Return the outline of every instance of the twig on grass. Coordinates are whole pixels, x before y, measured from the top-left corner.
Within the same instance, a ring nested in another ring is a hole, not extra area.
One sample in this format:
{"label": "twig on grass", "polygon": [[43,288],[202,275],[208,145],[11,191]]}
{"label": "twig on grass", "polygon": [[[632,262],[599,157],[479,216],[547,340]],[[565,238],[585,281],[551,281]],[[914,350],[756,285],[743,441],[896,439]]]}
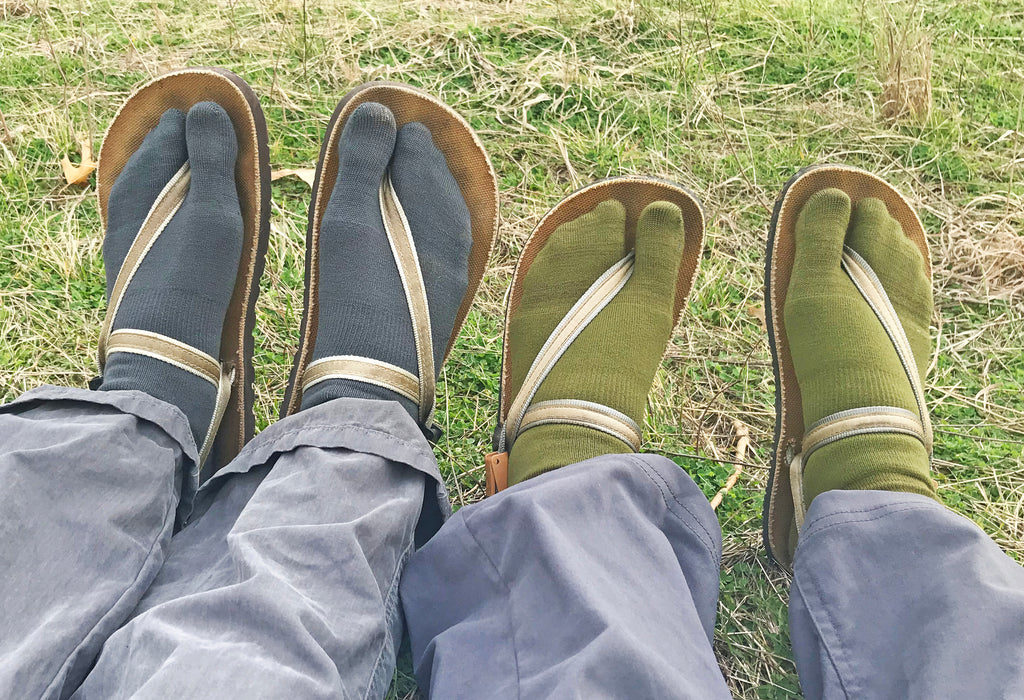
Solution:
{"label": "twig on grass", "polygon": [[750,444],[749,427],[739,420],[735,418],[733,425],[737,439],[735,451],[735,463],[733,471],[728,478],[725,484],[710,501],[711,509],[716,510],[723,500],[725,495],[729,493],[736,484],[743,471],[743,463]]}

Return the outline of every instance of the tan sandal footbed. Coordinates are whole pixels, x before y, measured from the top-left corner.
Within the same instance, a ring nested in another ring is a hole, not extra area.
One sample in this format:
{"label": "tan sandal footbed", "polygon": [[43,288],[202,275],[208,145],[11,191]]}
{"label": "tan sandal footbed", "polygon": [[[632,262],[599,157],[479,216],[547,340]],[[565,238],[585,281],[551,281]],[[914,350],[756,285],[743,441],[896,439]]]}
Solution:
{"label": "tan sandal footbed", "polygon": [[355,87],[339,103],[329,122],[318,161],[307,228],[305,274],[304,311],[300,333],[300,340],[281,410],[281,418],[296,412],[301,404],[301,378],[310,362],[318,326],[317,286],[320,223],[338,174],[338,143],[347,120],[356,107],[365,102],[377,102],[389,108],[394,115],[398,129],[410,122],[422,122],[431,133],[435,144],[445,157],[449,169],[457,182],[470,214],[473,241],[469,257],[468,274],[469,283],[442,361],[448,357],[464,323],[487,265],[496,238],[498,222],[498,201],[497,178],[480,140],[462,117],[439,99],[410,86],[391,82],[372,82]]}
{"label": "tan sandal footbed", "polygon": [[270,195],[270,166],[266,122],[257,96],[240,77],[222,68],[199,67],[174,71],[159,77],[137,89],[118,111],[103,140],[97,172],[98,192],[101,217],[105,230],[110,192],[116,179],[150,130],[155,127],[166,110],[174,108],[187,112],[195,103],[213,101],[228,112],[238,138],[236,177],[243,220],[244,239],[236,284],[226,316],[218,361],[236,368],[229,402],[201,476],[201,481],[229,462],[253,436],[255,428],[253,409],[253,363],[255,309],[269,235]]}
{"label": "tan sandal footbed", "polygon": [[765,270],[766,325],[772,357],[776,391],[775,398],[776,420],[772,461],[763,508],[763,537],[766,548],[773,560],[787,568],[792,564],[790,533],[795,516],[789,469],[783,464],[788,449],[798,450],[804,435],[802,403],[784,326],[784,307],[790,281],[795,250],[795,227],[798,214],[811,195],[824,189],[835,188],[845,192],[854,204],[864,198],[878,198],[884,202],[890,215],[898,221],[903,231],[921,250],[930,281],[931,265],[924,229],[914,210],[903,196],[881,178],[856,168],[836,165],[817,165],[800,170],[785,185],[775,203],[768,236]]}

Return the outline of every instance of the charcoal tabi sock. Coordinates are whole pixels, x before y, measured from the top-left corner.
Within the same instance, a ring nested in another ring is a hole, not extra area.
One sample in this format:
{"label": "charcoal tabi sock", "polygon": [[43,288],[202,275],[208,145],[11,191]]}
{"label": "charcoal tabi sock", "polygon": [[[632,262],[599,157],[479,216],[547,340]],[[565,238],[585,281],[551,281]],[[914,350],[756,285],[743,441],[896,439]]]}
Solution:
{"label": "charcoal tabi sock", "polygon": [[[339,141],[339,173],[326,210],[320,235],[318,300],[318,329],[311,361],[339,355],[366,357],[395,365],[417,375],[418,367],[414,333],[405,292],[383,222],[379,201],[382,179],[388,174],[409,223],[427,293],[433,347],[435,374],[439,374],[443,356],[468,284],[468,258],[472,242],[469,212],[458,187],[428,129],[420,123],[408,123],[396,132],[394,116],[384,105],[367,102],[353,111]],[[415,420],[419,413],[416,403],[388,388],[365,382],[333,378],[313,384],[303,394],[301,408],[308,408],[336,398],[349,397],[398,401]]]}
{"label": "charcoal tabi sock", "polygon": [[[111,190],[107,231],[103,251],[106,269],[108,301],[123,262],[155,199],[187,160],[192,178],[184,201],[151,248],[127,286],[110,330],[131,329],[157,333],[178,340],[215,358],[219,357],[222,329],[236,279],[243,238],[243,225],[234,174],[237,151],[236,136],[228,114],[215,103],[207,102],[194,105],[186,115],[176,109],[167,111],[121,172]],[[157,359],[130,352],[112,352],[107,359],[99,390],[138,390],[177,406],[187,417],[197,448],[203,444],[210,426],[217,398],[217,387],[195,374]]]}

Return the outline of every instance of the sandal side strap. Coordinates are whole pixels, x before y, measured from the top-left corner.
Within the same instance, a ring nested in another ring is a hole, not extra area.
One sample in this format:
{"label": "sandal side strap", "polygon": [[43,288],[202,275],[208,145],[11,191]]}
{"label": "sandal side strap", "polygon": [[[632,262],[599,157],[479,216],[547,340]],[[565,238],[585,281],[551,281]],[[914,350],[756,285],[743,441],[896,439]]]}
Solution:
{"label": "sandal side strap", "polygon": [[219,386],[222,375],[221,364],[213,357],[181,341],[158,333],[134,329],[118,329],[110,334],[105,349],[104,364],[109,356],[116,353],[128,353],[146,356],[165,362],[195,375],[209,382],[215,386]]}
{"label": "sandal side strap", "polygon": [[915,413],[902,408],[885,406],[871,406],[837,412],[814,423],[804,435],[800,453],[789,455],[790,480],[794,499],[794,513],[798,529],[802,528],[807,506],[804,499],[803,486],[803,466],[817,449],[846,438],[870,434],[901,434],[916,438],[928,449],[926,428]]}
{"label": "sandal side strap", "polygon": [[927,448],[925,429],[917,415],[904,409],[893,407],[875,406],[848,410],[836,413],[817,422],[805,433],[802,444],[802,453],[805,460],[819,448],[845,438],[869,433],[896,433],[909,435],[916,438]]}
{"label": "sandal side strap", "polygon": [[[580,426],[600,431],[621,440],[634,452],[639,452],[642,437],[640,428],[629,416],[602,404],[576,399],[542,401],[530,406],[520,422],[519,434],[537,426],[555,424]],[[484,464],[486,496],[491,496],[507,488],[509,455],[507,449],[496,448],[494,452],[486,455]]]}
{"label": "sandal side strap", "polygon": [[148,253],[173,217],[180,208],[189,189],[191,175],[187,161],[171,179],[156,198],[127,253],[109,296],[106,314],[100,330],[98,356],[101,375],[107,357],[110,353],[107,348],[114,322],[127,288]]}
{"label": "sandal side strap", "polygon": [[569,399],[571,400],[552,400],[539,402],[530,406],[523,416],[519,430],[520,435],[531,428],[542,425],[557,424],[566,424],[586,427],[603,432],[622,441],[634,452],[639,452],[642,434],[640,428],[631,418],[616,410],[604,405],[587,401]]}
{"label": "sandal side strap", "polygon": [[202,445],[199,451],[199,464],[201,467],[205,463],[213,445],[220,424],[226,412],[230,399],[235,376],[235,368],[226,365],[222,368],[218,385],[218,392],[213,415]]}
{"label": "sandal side strap", "polygon": [[340,379],[368,383],[388,389],[401,395],[419,405],[422,413],[421,396],[421,383],[415,375],[400,367],[373,358],[345,355],[328,357],[312,362],[307,366],[302,379],[302,388],[303,392],[319,382],[332,379]]}
{"label": "sandal side strap", "polygon": [[229,402],[235,374],[235,367],[222,364],[210,355],[181,341],[158,333],[135,329],[117,329],[110,334],[105,346],[104,365],[109,356],[118,353],[127,353],[145,356],[164,362],[204,379],[217,388],[217,397],[212,417],[202,445],[199,448],[199,466],[204,464],[211,450],[216,434]]}

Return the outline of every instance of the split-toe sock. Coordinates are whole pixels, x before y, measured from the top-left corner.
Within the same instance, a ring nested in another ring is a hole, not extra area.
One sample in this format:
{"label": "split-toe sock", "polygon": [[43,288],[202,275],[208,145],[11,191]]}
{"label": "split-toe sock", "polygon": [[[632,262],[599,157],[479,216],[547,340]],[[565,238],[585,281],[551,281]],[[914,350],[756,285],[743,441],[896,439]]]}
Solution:
{"label": "split-toe sock", "polygon": [[[426,126],[413,121],[396,130],[395,117],[384,105],[366,102],[355,109],[346,124],[339,142],[339,172],[322,221],[318,259],[318,328],[311,361],[334,356],[357,356],[389,363],[418,375],[415,337],[404,286],[385,229],[379,202],[382,181],[388,176],[409,224],[425,286],[428,303],[436,380],[468,283],[468,259],[472,242],[470,215],[457,184]],[[416,420],[419,413],[416,403],[392,390],[369,382],[333,378],[313,384],[302,395],[302,409],[337,398],[350,397],[398,401]]]}
{"label": "split-toe sock", "polygon": [[[102,250],[106,269],[108,301],[124,261],[153,204],[170,181],[188,163],[191,179],[185,199],[138,267],[124,291],[111,328],[147,331],[173,338],[215,358],[219,357],[222,329],[236,279],[243,238],[243,226],[234,174],[238,144],[228,113],[212,102],[193,105],[187,115],[178,110],[168,110],[134,153],[112,187],[109,201],[108,227]],[[178,407],[188,419],[197,447],[205,440],[215,408],[218,389],[207,380],[176,366],[135,352],[112,352],[106,360],[100,390],[139,390]]]}
{"label": "split-toe sock", "polygon": [[[644,209],[637,224],[634,271],[622,289],[576,338],[542,382],[532,402],[574,399],[600,404],[620,412],[642,426],[646,399],[672,331],[677,279],[685,238],[681,209],[668,202],[654,202]],[[521,303],[509,321],[510,379],[507,391],[516,396],[537,354],[560,321],[599,277],[626,255],[626,213],[620,201],[606,200],[588,213],[555,229],[524,277]],[[544,472],[603,454],[628,452],[632,449],[617,438],[592,428],[561,423],[531,427],[516,438],[509,455],[509,486]]]}
{"label": "split-toe sock", "polygon": [[[847,194],[831,188],[814,194],[802,208],[796,224],[796,253],[784,310],[786,332],[801,393],[805,430],[823,418],[847,410],[870,407],[894,407],[918,414],[919,408],[906,371],[882,324],[840,265],[845,245],[864,259],[878,277],[897,314],[913,352],[915,366],[910,369],[924,379],[929,357],[929,324],[932,313],[932,294],[922,254],[879,199],[864,199],[852,206]],[[805,506],[818,494],[831,489],[889,490],[935,496],[935,487],[929,475],[929,456],[920,439],[900,433],[858,434],[815,449],[804,465],[803,484]]]}

